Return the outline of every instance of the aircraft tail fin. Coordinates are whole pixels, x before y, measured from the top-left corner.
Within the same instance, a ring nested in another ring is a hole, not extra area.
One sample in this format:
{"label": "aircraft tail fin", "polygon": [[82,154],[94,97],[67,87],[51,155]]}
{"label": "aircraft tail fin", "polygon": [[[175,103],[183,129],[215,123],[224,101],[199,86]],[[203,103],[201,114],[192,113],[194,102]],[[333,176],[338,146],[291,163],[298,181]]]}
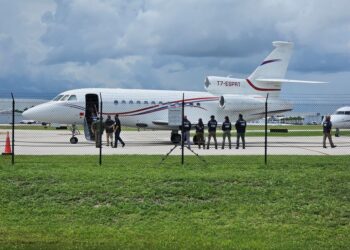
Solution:
{"label": "aircraft tail fin", "polygon": [[293,43],[289,42],[281,41],[273,41],[273,45],[275,48],[265,59],[255,70],[248,78],[249,80],[253,81],[256,79],[267,79],[265,78],[272,79],[283,79],[286,73],[287,69],[289,63],[293,48]]}
{"label": "aircraft tail fin", "polygon": [[312,84],[324,83],[326,82],[314,81],[310,81],[286,79],[285,77],[291,56],[293,49],[293,43],[284,41],[274,41],[273,43],[274,49],[247,79],[237,79],[230,77],[225,77],[207,76],[205,82],[205,87],[208,92],[218,95],[221,94],[255,94],[264,95],[269,94],[269,98],[279,98],[282,83]]}

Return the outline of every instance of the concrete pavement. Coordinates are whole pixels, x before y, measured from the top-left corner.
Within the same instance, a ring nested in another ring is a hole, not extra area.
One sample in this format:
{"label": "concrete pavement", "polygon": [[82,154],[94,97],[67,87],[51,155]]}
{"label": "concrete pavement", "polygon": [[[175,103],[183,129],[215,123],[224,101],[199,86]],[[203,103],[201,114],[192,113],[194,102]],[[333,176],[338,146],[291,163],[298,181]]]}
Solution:
{"label": "concrete pavement", "polygon": [[[74,145],[69,143],[70,132],[65,130],[16,130],[15,152],[19,155],[95,155],[99,153],[99,149],[95,147],[95,143],[86,141],[84,135],[78,135],[79,143]],[[322,148],[322,138],[318,136],[312,136],[308,137],[268,137],[268,155],[350,155],[350,137],[346,136],[332,138],[337,147],[335,148]],[[113,148],[105,146],[105,133],[103,136],[103,154],[110,155],[117,154],[124,155],[128,154],[153,155],[163,155],[170,151],[174,146],[170,141],[170,131],[123,131],[121,135],[126,144],[124,148],[121,147]],[[215,151],[213,143],[209,150],[198,149],[198,146],[192,144],[192,149],[197,153],[201,155],[264,155],[264,137],[247,137],[246,149],[235,149],[235,137],[232,137],[232,149],[228,149],[228,145],[223,151],[221,148],[221,137],[218,138],[219,146]],[[0,148],[3,152],[7,130],[0,130]],[[172,155],[177,155],[181,154],[181,150],[178,146],[172,153]],[[185,150],[185,155],[192,155],[191,151]]]}

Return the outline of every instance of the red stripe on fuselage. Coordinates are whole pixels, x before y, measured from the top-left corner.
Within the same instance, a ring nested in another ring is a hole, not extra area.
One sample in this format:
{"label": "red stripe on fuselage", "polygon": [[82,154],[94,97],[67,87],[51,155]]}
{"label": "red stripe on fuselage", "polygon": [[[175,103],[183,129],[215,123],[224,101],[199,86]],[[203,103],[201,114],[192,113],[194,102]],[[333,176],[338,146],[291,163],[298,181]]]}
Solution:
{"label": "red stripe on fuselage", "polygon": [[[168,102],[161,104],[154,105],[152,106],[140,109],[132,110],[133,111],[121,112],[117,114],[124,115],[130,114],[132,113],[139,112],[162,106],[169,105],[182,102],[182,99],[178,100]],[[217,100],[220,98],[218,97],[201,97],[197,98],[192,98],[183,100],[186,102],[193,101],[204,101]]]}
{"label": "red stripe on fuselage", "polygon": [[282,89],[273,89],[261,88],[256,86],[248,79],[246,79],[247,83],[253,88],[256,90],[261,91],[279,91]]}

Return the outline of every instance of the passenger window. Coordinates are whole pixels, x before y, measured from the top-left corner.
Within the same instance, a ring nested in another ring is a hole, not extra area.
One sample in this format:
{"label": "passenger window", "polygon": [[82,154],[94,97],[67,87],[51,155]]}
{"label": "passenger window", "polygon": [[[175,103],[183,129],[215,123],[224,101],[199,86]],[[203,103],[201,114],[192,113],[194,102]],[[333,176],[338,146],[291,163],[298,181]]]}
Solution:
{"label": "passenger window", "polygon": [[129,104],[133,104],[133,101],[131,100],[130,99]]}
{"label": "passenger window", "polygon": [[156,104],[156,102],[154,101],[152,101],[151,104]]}
{"label": "passenger window", "polygon": [[144,101],[144,104],[148,104],[148,101]]}
{"label": "passenger window", "polygon": [[163,102],[161,101],[159,101],[159,104],[163,104]]}
{"label": "passenger window", "polygon": [[196,103],[196,106],[200,106],[200,103]]}
{"label": "passenger window", "polygon": [[77,101],[77,99],[76,95],[71,95],[68,99],[68,101]]}
{"label": "passenger window", "polygon": [[115,100],[114,103],[115,104],[117,105],[119,103],[118,100]]}
{"label": "passenger window", "polygon": [[126,104],[126,101],[124,100],[122,100],[122,104]]}
{"label": "passenger window", "polygon": [[135,103],[137,104],[141,104],[141,102],[139,100]]}

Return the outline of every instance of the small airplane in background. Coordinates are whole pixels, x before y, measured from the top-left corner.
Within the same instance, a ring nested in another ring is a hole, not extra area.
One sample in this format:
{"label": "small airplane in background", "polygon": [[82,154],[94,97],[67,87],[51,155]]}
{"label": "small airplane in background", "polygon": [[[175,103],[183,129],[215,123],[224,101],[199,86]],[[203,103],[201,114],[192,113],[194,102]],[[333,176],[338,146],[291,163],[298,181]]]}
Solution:
{"label": "small airplane in background", "polygon": [[[83,124],[86,140],[92,140],[91,127],[92,117],[100,114],[100,96],[102,100],[102,116],[118,114],[123,126],[151,129],[171,130],[170,140],[175,143],[180,141],[179,127],[169,125],[168,112],[169,107],[181,105],[184,93],[185,114],[193,125],[201,118],[205,121],[213,114],[219,122],[223,120],[225,116],[229,116],[232,120],[238,119],[238,114],[242,114],[247,121],[262,119],[265,115],[264,109],[267,93],[269,97],[268,115],[274,115],[292,110],[292,104],[279,98],[282,83],[323,83],[316,81],[305,81],[284,79],[292,52],[293,43],[282,41],[273,42],[274,49],[247,79],[241,79],[229,77],[207,76],[204,82],[206,92],[158,90],[104,88],[90,88],[70,90],[61,93],[51,101],[26,110],[22,115],[26,119],[43,121],[51,123],[74,124]],[[72,135],[70,143],[77,143],[78,139]]]}
{"label": "small airplane in background", "polygon": [[331,115],[331,121],[334,128],[336,128],[336,131],[335,136],[338,137],[340,136],[340,129],[350,129],[350,106],[347,106],[337,109],[335,113]]}

